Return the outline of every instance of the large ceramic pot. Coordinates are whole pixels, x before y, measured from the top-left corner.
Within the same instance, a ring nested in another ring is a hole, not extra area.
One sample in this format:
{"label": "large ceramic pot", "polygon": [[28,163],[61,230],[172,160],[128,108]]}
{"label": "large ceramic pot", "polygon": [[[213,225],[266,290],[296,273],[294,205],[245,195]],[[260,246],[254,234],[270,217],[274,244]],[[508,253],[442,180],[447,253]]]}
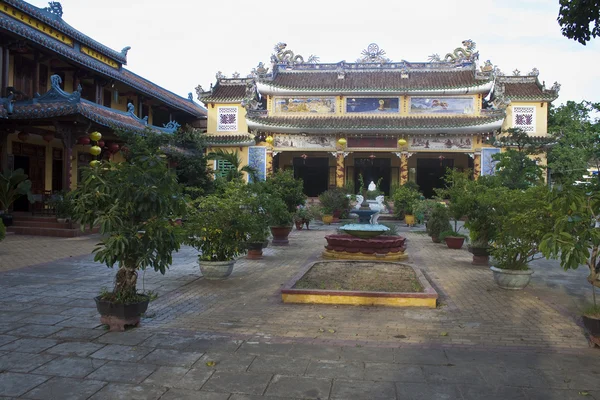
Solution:
{"label": "large ceramic pot", "polygon": [[208,261],[200,260],[198,261],[201,272],[204,278],[210,280],[215,280],[227,278],[232,273],[235,260],[221,261]]}
{"label": "large ceramic pot", "polygon": [[303,220],[294,220],[295,225],[297,230],[302,230],[303,228]]}
{"label": "large ceramic pot", "polygon": [[498,286],[504,289],[511,290],[520,290],[526,287],[529,283],[532,275],[534,271],[530,269],[528,270],[511,270],[501,269],[493,266],[489,268],[493,271],[494,279]]}
{"label": "large ceramic pot", "polygon": [[263,254],[262,250],[263,248],[264,242],[257,242],[253,243],[247,243],[248,252],[246,258],[249,259],[253,260],[262,259],[262,254]]}
{"label": "large ceramic pot", "polygon": [[292,227],[288,226],[282,226],[278,227],[270,227],[271,232],[273,237],[272,244],[276,246],[284,246],[289,244],[288,236],[292,229]]}
{"label": "large ceramic pot", "polygon": [[583,315],[582,317],[584,326],[592,336],[596,337],[600,337],[600,320],[598,319]]}
{"label": "large ceramic pot", "polygon": [[323,215],[322,218],[323,223],[327,225],[331,224],[334,220],[334,219],[333,215]]}
{"label": "large ceramic pot", "polygon": [[414,226],[415,224],[415,216],[413,215],[407,214],[404,216],[405,222],[408,226]]}
{"label": "large ceramic pot", "polygon": [[465,239],[464,237],[459,237],[449,236],[445,238],[445,242],[446,242],[448,248],[453,249],[461,249],[464,243]]}
{"label": "large ceramic pot", "polygon": [[5,227],[8,227],[13,225],[13,216],[9,214],[0,214],[0,218]]}
{"label": "large ceramic pot", "polygon": [[107,300],[103,300],[100,295],[94,299],[96,303],[97,309],[101,316],[101,323],[109,325],[109,329],[112,331],[123,331],[126,325],[138,325],[142,314],[146,312],[150,299],[147,295],[139,295],[145,299],[136,303],[125,304],[121,303],[115,303]]}

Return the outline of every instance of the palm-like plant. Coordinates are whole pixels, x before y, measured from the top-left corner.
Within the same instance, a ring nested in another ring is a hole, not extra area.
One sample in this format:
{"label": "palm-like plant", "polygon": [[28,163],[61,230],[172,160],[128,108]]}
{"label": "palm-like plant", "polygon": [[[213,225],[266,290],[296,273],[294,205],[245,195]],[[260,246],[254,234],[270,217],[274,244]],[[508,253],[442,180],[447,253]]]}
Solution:
{"label": "palm-like plant", "polygon": [[242,172],[246,172],[250,176],[250,180],[253,182],[259,181],[257,169],[248,165],[241,166],[242,162],[240,158],[237,150],[233,152],[228,152],[222,149],[216,149],[208,154],[207,158],[211,160],[223,160],[230,164],[232,167],[224,176],[227,181],[232,181],[238,179],[242,179],[243,175]]}
{"label": "palm-like plant", "polygon": [[8,210],[14,201],[25,194],[32,203],[33,199],[31,191],[32,182],[28,179],[28,175],[24,173],[24,169],[18,169],[13,171],[9,170],[5,171],[0,174],[0,211],[8,212]]}

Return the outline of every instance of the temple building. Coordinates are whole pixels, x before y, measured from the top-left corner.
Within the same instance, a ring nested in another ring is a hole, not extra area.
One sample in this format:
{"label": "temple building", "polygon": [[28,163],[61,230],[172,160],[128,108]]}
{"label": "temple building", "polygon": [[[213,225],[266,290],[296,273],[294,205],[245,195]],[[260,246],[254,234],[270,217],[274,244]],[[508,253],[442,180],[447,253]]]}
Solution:
{"label": "temple building", "polygon": [[[63,12],[61,4],[53,1],[45,8],[39,8],[20,0],[0,0],[0,170],[23,168],[32,182],[32,190],[37,199],[56,191],[73,189],[77,184],[81,166],[87,166],[92,157],[89,153],[89,133],[97,131],[103,134],[100,157],[121,161],[119,131],[143,132],[147,129],[169,134],[185,124],[201,128],[206,126],[207,110],[194,101],[191,92],[187,98],[179,96],[126,69],[128,46],[121,51],[112,50],[68,25],[62,18]],[[32,206],[23,198],[14,204],[15,211],[30,211]]]}
{"label": "temple building", "polygon": [[[375,181],[386,194],[394,187],[410,181],[417,183],[426,196],[433,196],[433,189],[441,185],[446,168],[471,169],[476,177],[493,173],[492,155],[502,150],[488,144],[494,136],[511,128],[521,128],[533,136],[547,136],[547,112],[549,103],[558,97],[559,84],[547,89],[539,81],[537,68],[524,76],[515,70],[511,76],[505,75],[488,60],[480,65],[474,41],[465,40],[460,47],[442,57],[435,54],[426,62],[392,62],[376,44],[370,44],[355,62],[321,63],[313,56],[306,58],[295,54],[282,43],[276,44],[270,70],[261,62],[248,77],[240,78],[239,73],[229,79],[218,72],[216,83],[207,91],[197,87],[198,99],[206,104],[208,111],[207,134],[211,147],[236,149],[244,162],[258,169],[262,177],[278,169],[293,169],[296,177],[303,178],[306,195],[315,196],[331,187],[348,187],[358,189],[360,176],[366,185]],[[217,171],[227,165],[215,165]]]}

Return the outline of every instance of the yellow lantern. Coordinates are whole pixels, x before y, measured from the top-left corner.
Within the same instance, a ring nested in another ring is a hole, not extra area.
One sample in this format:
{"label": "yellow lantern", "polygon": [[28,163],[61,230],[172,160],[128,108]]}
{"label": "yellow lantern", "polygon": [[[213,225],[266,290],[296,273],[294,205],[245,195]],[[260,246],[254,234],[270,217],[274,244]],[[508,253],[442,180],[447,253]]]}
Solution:
{"label": "yellow lantern", "polygon": [[101,152],[102,151],[100,147],[95,145],[96,146],[92,146],[89,150],[89,153],[95,156],[99,155]]}
{"label": "yellow lantern", "polygon": [[99,141],[102,137],[101,133],[97,132],[92,132],[89,136],[92,141]]}
{"label": "yellow lantern", "polygon": [[405,146],[406,144],[407,146],[407,141],[404,139],[402,138],[398,140],[398,145],[401,147]]}
{"label": "yellow lantern", "polygon": [[274,142],[274,138],[271,136],[267,136],[269,137],[266,137],[265,141],[269,144],[272,144]]}
{"label": "yellow lantern", "polygon": [[98,160],[92,160],[91,162],[90,160],[89,166],[93,168],[99,165],[100,163],[100,161]]}
{"label": "yellow lantern", "polygon": [[347,140],[345,138],[342,138],[338,139],[337,143],[341,146],[345,146],[347,144]]}

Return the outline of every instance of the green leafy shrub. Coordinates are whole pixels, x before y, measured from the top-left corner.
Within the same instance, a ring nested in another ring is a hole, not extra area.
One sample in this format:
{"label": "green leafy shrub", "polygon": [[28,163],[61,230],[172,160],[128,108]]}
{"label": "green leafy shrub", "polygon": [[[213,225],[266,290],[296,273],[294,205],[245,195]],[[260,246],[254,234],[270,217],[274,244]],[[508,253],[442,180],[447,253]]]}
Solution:
{"label": "green leafy shrub", "polygon": [[448,230],[447,230],[440,233],[439,238],[442,241],[448,237],[458,237],[468,239],[467,235],[462,234],[457,232],[452,229]]}
{"label": "green leafy shrub", "polygon": [[405,214],[413,215],[415,206],[422,196],[418,191],[405,184],[399,187],[393,194],[392,199],[394,203],[394,210],[395,216],[399,218],[403,218]]}
{"label": "green leafy shrub", "polygon": [[295,179],[292,170],[279,170],[270,177],[264,182],[261,190],[263,190],[268,193],[279,196],[284,202],[289,213],[294,213],[297,207],[304,204],[306,200],[306,196],[303,192],[303,183],[302,179]]}
{"label": "green leafy shrub", "polygon": [[320,195],[319,196],[319,201],[323,210],[323,213],[328,214],[332,214],[337,211],[343,213],[348,211],[350,207],[350,200],[347,196],[344,190],[340,188],[334,188],[327,190]]}
{"label": "green leafy shrub", "polygon": [[438,203],[433,207],[431,215],[426,228],[428,235],[434,238],[440,238],[441,233],[450,230],[452,230],[452,226],[450,224],[450,218],[448,212],[447,207],[443,204]]}

